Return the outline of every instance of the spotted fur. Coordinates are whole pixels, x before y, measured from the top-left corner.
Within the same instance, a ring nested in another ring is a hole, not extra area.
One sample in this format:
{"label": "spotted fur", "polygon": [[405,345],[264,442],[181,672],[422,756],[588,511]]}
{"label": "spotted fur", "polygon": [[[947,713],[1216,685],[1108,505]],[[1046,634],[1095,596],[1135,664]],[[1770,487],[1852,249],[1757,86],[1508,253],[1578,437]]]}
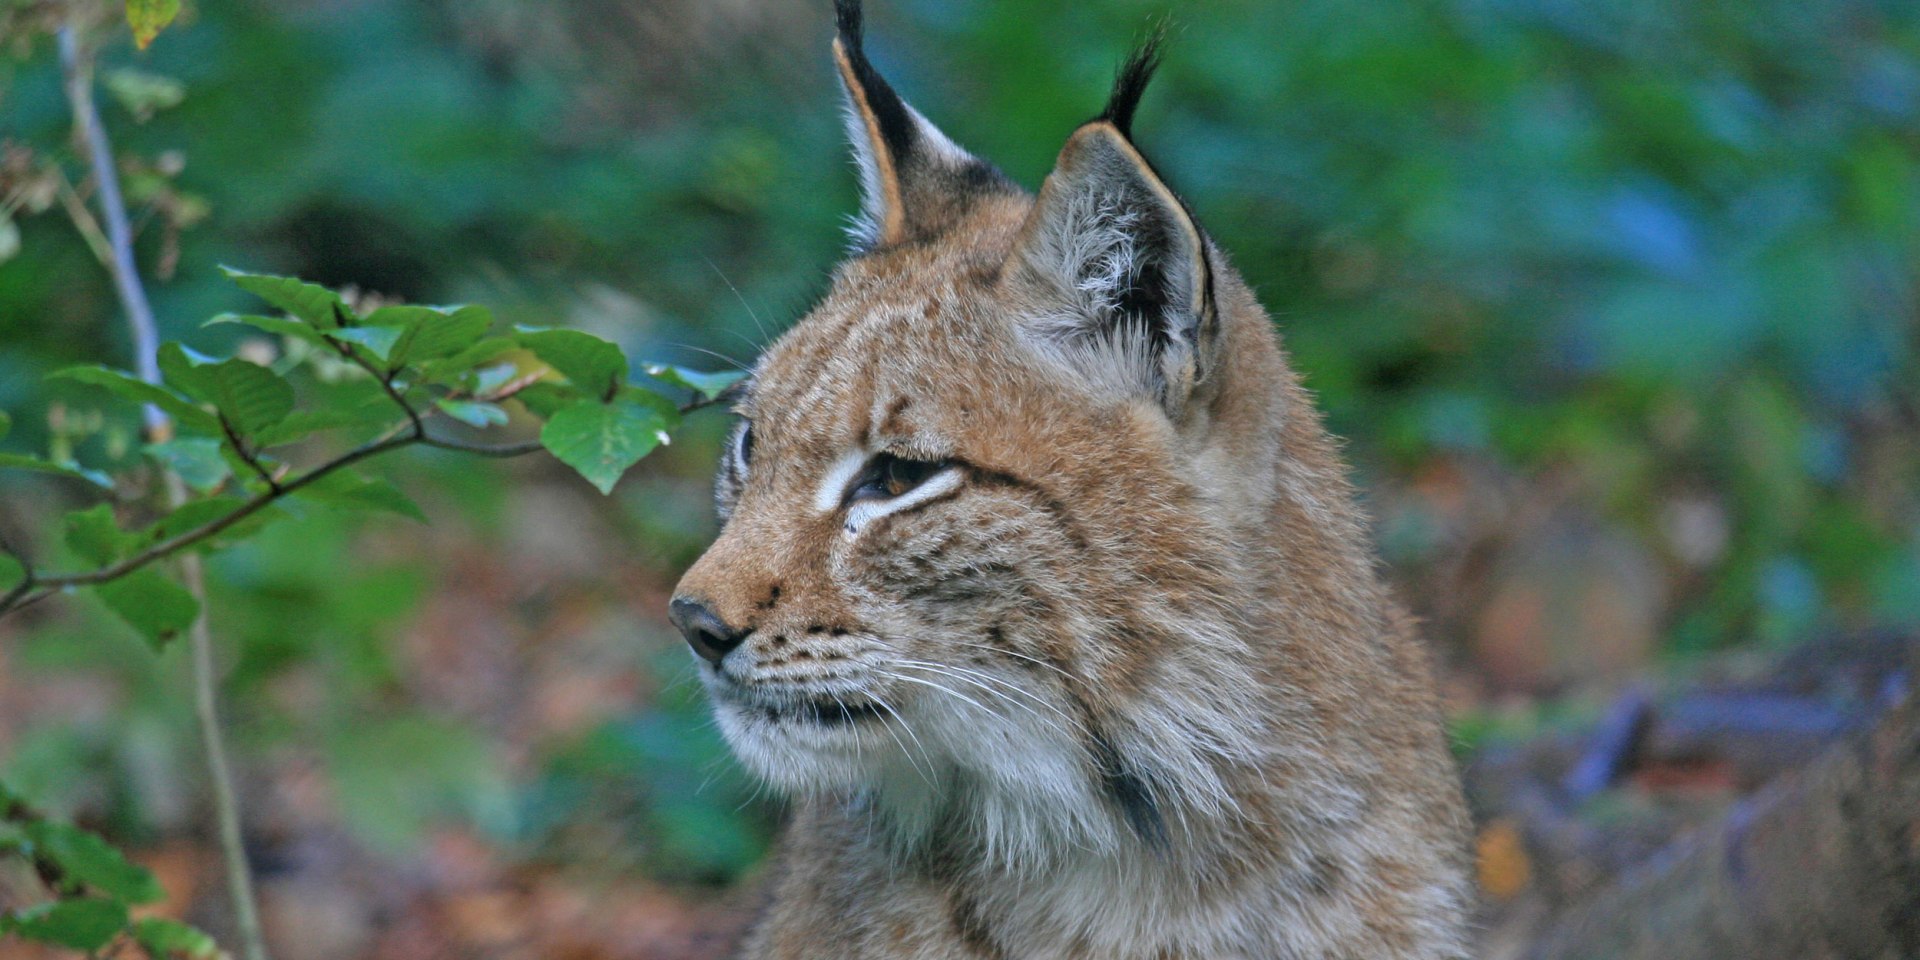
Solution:
{"label": "spotted fur", "polygon": [[1446,958],[1464,956],[1464,808],[1442,735],[1427,666],[1408,620],[1382,588],[1344,470],[1263,309],[1131,141],[1130,123],[1156,54],[1130,60],[1106,111],[1075,132],[1036,198],[952,144],[881,81],[860,47],[858,4],[841,0],[837,53],[867,198],[856,254],[837,268],[830,294],[761,358],[737,405],[744,424],[723,460],[718,490],[725,527],[677,590],[745,639],[702,671],[722,729],[743,764],[794,801],[766,915],[744,948],[747,958],[1201,960],[1223,958]]}

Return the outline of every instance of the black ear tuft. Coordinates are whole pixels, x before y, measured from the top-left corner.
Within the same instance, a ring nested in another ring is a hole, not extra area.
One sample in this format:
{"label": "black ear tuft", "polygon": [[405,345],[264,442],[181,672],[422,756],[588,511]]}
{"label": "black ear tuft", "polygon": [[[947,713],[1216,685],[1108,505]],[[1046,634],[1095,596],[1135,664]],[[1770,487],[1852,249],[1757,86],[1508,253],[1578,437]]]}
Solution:
{"label": "black ear tuft", "polygon": [[859,48],[863,32],[863,12],[861,0],[836,0],[835,5],[836,23],[839,36],[853,49]]}
{"label": "black ear tuft", "polygon": [[837,33],[855,83],[859,87],[866,111],[872,115],[879,134],[895,158],[904,158],[911,148],[914,135],[914,123],[904,102],[883,77],[873,68],[863,49],[863,12],[861,0],[836,0],[835,7]]}
{"label": "black ear tuft", "polygon": [[1109,100],[1103,112],[1096,120],[1109,122],[1125,136],[1131,139],[1131,122],[1145,89],[1160,62],[1167,27],[1163,22],[1125,61],[1118,72]]}

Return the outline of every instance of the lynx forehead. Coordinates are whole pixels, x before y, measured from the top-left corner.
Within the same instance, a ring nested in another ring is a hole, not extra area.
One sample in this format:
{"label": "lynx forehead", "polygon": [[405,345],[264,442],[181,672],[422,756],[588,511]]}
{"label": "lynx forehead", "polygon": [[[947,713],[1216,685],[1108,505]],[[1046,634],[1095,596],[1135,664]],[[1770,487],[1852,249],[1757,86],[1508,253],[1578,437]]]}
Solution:
{"label": "lynx forehead", "polygon": [[1379,582],[1342,467],[1257,301],[1132,140],[1132,115],[1159,56],[1152,42],[1125,63],[1105,111],[1073,132],[1036,196],[962,149],[898,97],[863,53],[859,4],[840,0],[834,52],[864,194],[851,256],[837,268],[830,294],[767,352],[738,394],[739,423],[718,474],[722,533],[679,584],[670,612],[695,652],[721,728],[740,761],[795,802],[771,907],[747,946],[748,957],[953,958],[1453,957],[1463,955],[1463,811],[1418,641]]}

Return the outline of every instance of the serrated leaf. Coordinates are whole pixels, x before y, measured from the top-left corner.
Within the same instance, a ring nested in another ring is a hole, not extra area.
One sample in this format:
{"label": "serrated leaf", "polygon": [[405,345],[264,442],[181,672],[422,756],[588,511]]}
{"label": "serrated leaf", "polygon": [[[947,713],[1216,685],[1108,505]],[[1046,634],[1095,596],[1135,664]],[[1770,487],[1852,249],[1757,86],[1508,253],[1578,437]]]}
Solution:
{"label": "serrated leaf", "polygon": [[121,932],[129,920],[126,904],[115,900],[92,898],[63,899],[20,911],[10,916],[0,916],[0,933],[11,933],[22,938],[88,952],[102,948]]}
{"label": "serrated leaf", "polygon": [[217,419],[179,394],[164,387],[147,383],[133,374],[99,365],[85,365],[61,369],[48,377],[66,379],[104,388],[134,402],[154,405],[172,417],[177,425],[207,432],[218,432],[219,426]]}
{"label": "serrated leaf", "polygon": [[117,850],[97,835],[73,826],[48,820],[37,820],[24,825],[25,832],[35,845],[36,853],[57,863],[69,878],[128,903],[143,904],[161,899],[163,891],[152,873],[140,866],[130,862]]}
{"label": "serrated leaf", "polygon": [[411,341],[402,344],[396,352],[395,363],[418,363],[456,356],[480,343],[494,322],[491,310],[479,305],[464,305],[448,311],[438,308],[413,329]]}
{"label": "serrated leaf", "polygon": [[140,919],[134,926],[134,939],[157,960],[212,960],[220,954],[216,942],[207,934],[193,927],[175,920],[156,917]]}
{"label": "serrated leaf", "polygon": [[485,336],[493,321],[491,313],[485,307],[469,306],[454,308],[405,306],[381,308],[366,319],[369,324],[379,322],[402,326],[405,332],[391,354],[391,368],[449,357],[473,346]]}
{"label": "serrated leaf", "polygon": [[188,591],[149,566],[95,587],[96,592],[108,607],[142,635],[157,652],[182,631],[191,626],[199,614],[199,604]]}
{"label": "serrated leaf", "polygon": [[523,330],[519,335],[519,342],[555,370],[586,395],[601,398],[609,397],[627,381],[629,363],[616,345],[578,330]]}
{"label": "serrated leaf", "polygon": [[199,437],[182,437],[157,444],[148,444],[144,449],[145,453],[176,474],[193,490],[204,493],[219,487],[230,474],[229,466],[221,454],[221,443],[218,439]]}
{"label": "serrated leaf", "polygon": [[365,348],[383,363],[387,362],[390,352],[406,331],[402,328],[386,326],[355,326],[335,329],[327,332],[327,336],[336,340],[356,344]]}
{"label": "serrated leaf", "polygon": [[112,505],[102,503],[85,510],[69,512],[63,518],[64,539],[67,545],[77,555],[91,563],[102,566],[115,562],[123,556],[131,542],[131,536],[120,529]]}
{"label": "serrated leaf", "polygon": [[343,315],[352,323],[356,316],[338,295],[329,289],[290,277],[245,272],[222,266],[221,271],[239,287],[258,296],[282,310],[324,331],[334,329],[339,325],[338,316]]}
{"label": "serrated leaf", "polygon": [[243,324],[265,332],[294,338],[314,343],[321,343],[323,339],[319,331],[304,321],[287,317],[249,314],[222,313],[205,322],[202,327],[226,324]]}
{"label": "serrated leaf", "polygon": [[609,493],[625,471],[659,444],[669,423],[655,409],[622,396],[609,404],[586,399],[561,410],[551,417],[541,431],[540,442],[561,461],[572,467],[604,494]]}
{"label": "serrated leaf", "polygon": [[268,368],[237,358],[214,361],[202,358],[176,343],[166,343],[159,350],[160,367],[169,384],[196,398],[213,404],[237,431],[246,436],[277,423],[292,411],[295,401],[292,385]]}
{"label": "serrated leaf", "polygon": [[106,489],[111,489],[114,483],[109,475],[70,463],[57,463],[22,454],[0,453],[0,469],[19,469],[83,480]]}
{"label": "serrated leaf", "polygon": [[436,401],[436,405],[449,416],[475,427],[482,428],[506,424],[509,418],[505,410],[495,404],[485,402],[452,400],[444,398]]}
{"label": "serrated leaf", "polygon": [[314,502],[353,509],[387,511],[425,523],[429,520],[419,506],[403,492],[386,481],[361,477],[343,470],[338,471],[300,489],[295,496]]}
{"label": "serrated leaf", "polygon": [[180,0],[126,0],[126,16],[137,47],[144,51],[163,29],[167,27],[177,16],[180,8]]}
{"label": "serrated leaf", "polygon": [[649,364],[644,368],[647,375],[661,381],[693,391],[710,400],[718,396],[722,391],[746,378],[748,374],[742,371],[732,371],[708,373],[671,365],[659,364]]}

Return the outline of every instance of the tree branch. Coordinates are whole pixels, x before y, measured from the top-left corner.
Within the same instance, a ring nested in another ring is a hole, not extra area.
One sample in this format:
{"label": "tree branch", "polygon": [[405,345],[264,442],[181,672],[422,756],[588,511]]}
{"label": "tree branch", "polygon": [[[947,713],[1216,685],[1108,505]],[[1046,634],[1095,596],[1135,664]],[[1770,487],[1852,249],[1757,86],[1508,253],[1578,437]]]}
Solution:
{"label": "tree branch", "polygon": [[[347,466],[406,446],[419,445],[490,458],[511,458],[538,452],[544,448],[538,441],[496,445],[478,444],[424,433],[417,435],[407,429],[361,445],[290,480],[276,484],[228,513],[152,545],[117,562],[89,571],[67,574],[38,575],[21,560],[29,576],[0,599],[0,617],[64,590],[109,582],[209,540],[274,503]],[[719,400],[700,397],[678,406],[682,415],[717,404]]]}
{"label": "tree branch", "polygon": [[[76,13],[59,31],[58,42],[66,92],[80,139],[89,156],[111,249],[110,271],[131,331],[136,368],[142,380],[157,386],[163,382],[157,363],[158,337],[155,320],[135,263],[132,237],[107,135],[93,99],[92,55],[81,46],[82,17]],[[247,960],[268,960],[260,922],[218,715],[211,634],[206,605],[203,568],[199,557],[189,554],[181,558],[183,578],[200,609],[190,629],[196,719],[207,762],[227,879],[243,951]],[[171,438],[174,429],[166,413],[150,403],[142,408],[150,441],[161,442]],[[168,500],[175,509],[187,500],[186,487],[176,472],[165,471]],[[268,477],[269,496],[278,496],[275,483]],[[32,602],[23,594],[15,603]],[[257,466],[241,449],[242,457]]]}

